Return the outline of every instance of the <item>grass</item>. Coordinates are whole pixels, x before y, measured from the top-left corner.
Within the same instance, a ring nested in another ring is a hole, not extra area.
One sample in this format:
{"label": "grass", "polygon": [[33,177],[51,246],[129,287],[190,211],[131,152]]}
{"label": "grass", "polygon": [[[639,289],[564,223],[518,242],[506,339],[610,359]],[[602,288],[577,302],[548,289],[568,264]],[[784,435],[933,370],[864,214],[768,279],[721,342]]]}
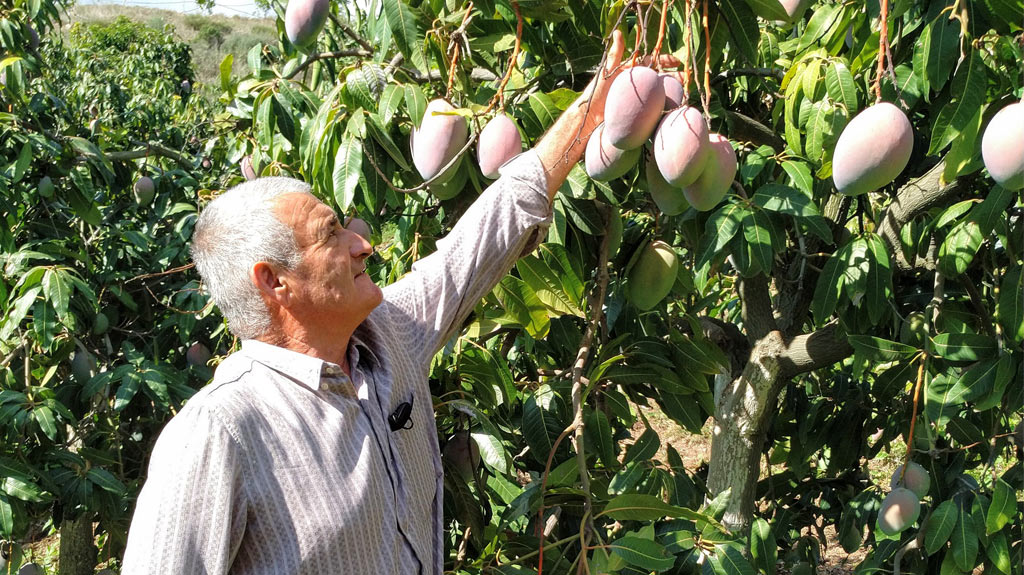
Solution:
{"label": "grass", "polygon": [[134,6],[127,10],[121,5],[76,5],[69,10],[68,15],[71,22],[94,23],[109,23],[119,16],[124,16],[149,27],[159,29],[170,26],[175,37],[191,45],[194,65],[199,83],[206,86],[215,93],[219,90],[219,66],[227,54],[234,54],[233,74],[237,76],[247,74],[246,54],[254,45],[265,43],[273,44],[278,41],[275,21],[270,18],[258,19],[236,16],[187,14],[171,11]]}

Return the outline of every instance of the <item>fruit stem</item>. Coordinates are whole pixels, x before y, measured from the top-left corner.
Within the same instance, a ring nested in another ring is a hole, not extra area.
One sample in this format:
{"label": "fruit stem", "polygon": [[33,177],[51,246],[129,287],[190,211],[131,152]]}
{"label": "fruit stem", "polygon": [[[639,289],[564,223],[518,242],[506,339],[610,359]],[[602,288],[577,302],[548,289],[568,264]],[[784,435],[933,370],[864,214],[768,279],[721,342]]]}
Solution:
{"label": "fruit stem", "polygon": [[913,406],[912,417],[907,442],[907,446],[905,458],[899,477],[898,484],[902,484],[909,463],[913,452],[913,443],[916,419],[918,411],[920,391],[923,383],[923,378],[927,354],[921,353],[918,357],[920,363],[914,390],[913,399]]}
{"label": "fruit stem", "polygon": [[661,15],[660,19],[659,32],[656,43],[651,55],[652,64],[659,72],[662,67],[659,60],[660,52],[662,47],[665,34],[667,20],[667,16],[670,6],[670,0],[663,0]]}
{"label": "fruit stem", "polygon": [[875,87],[876,103],[881,102],[882,98],[881,85],[881,81],[885,71],[885,66],[886,56],[889,52],[888,43],[888,0],[880,0],[881,9],[880,18],[880,27],[879,50],[876,74]]}
{"label": "fruit stem", "polygon": [[708,20],[708,0],[703,0],[702,23],[705,39],[705,59],[704,82],[704,91],[702,103],[705,119],[710,125],[710,116],[709,112],[710,102],[710,65],[711,61],[710,42],[710,36]]}
{"label": "fruit stem", "polygon": [[686,25],[684,33],[684,56],[683,60],[684,66],[684,101],[688,100],[689,96],[689,89],[691,78],[691,38],[692,34],[691,27],[692,7],[691,0],[684,0],[686,4],[685,17]]}
{"label": "fruit stem", "polygon": [[637,16],[637,23],[634,49],[631,61],[631,67],[635,67],[641,52],[641,44],[644,33],[644,19],[640,3],[638,2],[634,4],[634,5]]}
{"label": "fruit stem", "polygon": [[518,3],[514,0],[511,3],[515,12],[517,19],[516,35],[514,47],[506,72],[494,96],[483,114],[490,112],[494,107],[496,103],[499,104],[499,111],[503,112],[505,108],[504,90],[516,65],[518,55],[520,51],[523,26],[523,20]]}
{"label": "fruit stem", "polygon": [[473,9],[473,2],[469,1],[467,8],[459,28],[453,33],[452,40],[453,45],[452,50],[452,55],[447,84],[446,98],[450,101],[453,91],[453,85],[459,57],[460,53],[461,39],[465,33],[465,29]]}

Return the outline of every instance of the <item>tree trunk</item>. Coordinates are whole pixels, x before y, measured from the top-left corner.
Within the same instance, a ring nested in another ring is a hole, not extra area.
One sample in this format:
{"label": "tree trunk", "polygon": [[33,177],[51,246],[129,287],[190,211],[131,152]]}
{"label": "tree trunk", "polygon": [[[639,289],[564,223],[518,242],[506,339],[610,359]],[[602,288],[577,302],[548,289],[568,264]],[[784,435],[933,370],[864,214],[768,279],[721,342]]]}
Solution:
{"label": "tree trunk", "polygon": [[740,376],[728,384],[717,401],[707,485],[712,497],[731,488],[731,495],[723,520],[724,526],[734,531],[747,529],[751,521],[759,472],[759,459],[768,423],[774,412],[777,397],[784,381],[780,359],[787,348],[779,331],[772,331],[754,345],[749,360]]}
{"label": "tree trunk", "polygon": [[77,519],[62,521],[60,529],[59,562],[59,575],[92,575],[96,567],[97,550],[95,546],[91,514],[84,514]]}

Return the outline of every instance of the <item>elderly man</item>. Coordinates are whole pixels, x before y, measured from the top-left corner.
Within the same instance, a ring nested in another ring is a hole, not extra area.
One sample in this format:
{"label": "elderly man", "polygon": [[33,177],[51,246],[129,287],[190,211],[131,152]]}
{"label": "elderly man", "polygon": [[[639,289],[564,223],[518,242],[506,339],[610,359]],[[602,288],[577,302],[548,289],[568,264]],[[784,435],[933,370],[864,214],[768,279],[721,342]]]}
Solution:
{"label": "elderly man", "polygon": [[[381,290],[365,272],[365,260],[373,250],[363,237],[345,228],[333,210],[315,198],[304,183],[286,178],[267,178],[243,184],[209,203],[198,221],[193,238],[193,256],[205,284],[243,346],[220,364],[214,377],[164,429],[156,445],[131,526],[123,573],[135,574],[440,574],[442,570],[442,470],[427,378],[431,357],[513,264],[534,232],[548,221],[552,199],[599,122],[610,77],[594,79],[589,116],[584,98],[567,110],[535,148],[504,166],[501,178],[479,198],[433,254],[416,263],[405,277]],[[606,69],[614,74],[623,55],[621,36],[616,35]]]}

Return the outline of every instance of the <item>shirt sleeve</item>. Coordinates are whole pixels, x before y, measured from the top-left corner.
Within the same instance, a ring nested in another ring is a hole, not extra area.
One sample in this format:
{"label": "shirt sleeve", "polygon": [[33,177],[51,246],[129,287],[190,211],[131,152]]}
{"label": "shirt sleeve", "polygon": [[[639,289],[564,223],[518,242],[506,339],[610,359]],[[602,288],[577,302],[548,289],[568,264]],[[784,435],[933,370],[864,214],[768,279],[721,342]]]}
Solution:
{"label": "shirt sleeve", "polygon": [[437,242],[437,251],[415,263],[409,273],[384,289],[384,299],[391,307],[393,330],[401,340],[403,352],[422,364],[426,364],[477,304],[511,268],[535,233],[544,233],[550,221],[550,203],[546,189],[546,175],[539,159],[532,150],[509,162],[501,170],[501,177],[482,194],[463,215],[450,233]]}
{"label": "shirt sleeve", "polygon": [[171,420],[160,435],[153,452],[146,482],[139,496],[129,532],[122,572],[127,575],[182,573],[211,575],[227,573],[244,533],[246,512],[241,467],[244,460],[239,445],[219,419],[212,407],[203,406],[196,409],[185,409]]}

